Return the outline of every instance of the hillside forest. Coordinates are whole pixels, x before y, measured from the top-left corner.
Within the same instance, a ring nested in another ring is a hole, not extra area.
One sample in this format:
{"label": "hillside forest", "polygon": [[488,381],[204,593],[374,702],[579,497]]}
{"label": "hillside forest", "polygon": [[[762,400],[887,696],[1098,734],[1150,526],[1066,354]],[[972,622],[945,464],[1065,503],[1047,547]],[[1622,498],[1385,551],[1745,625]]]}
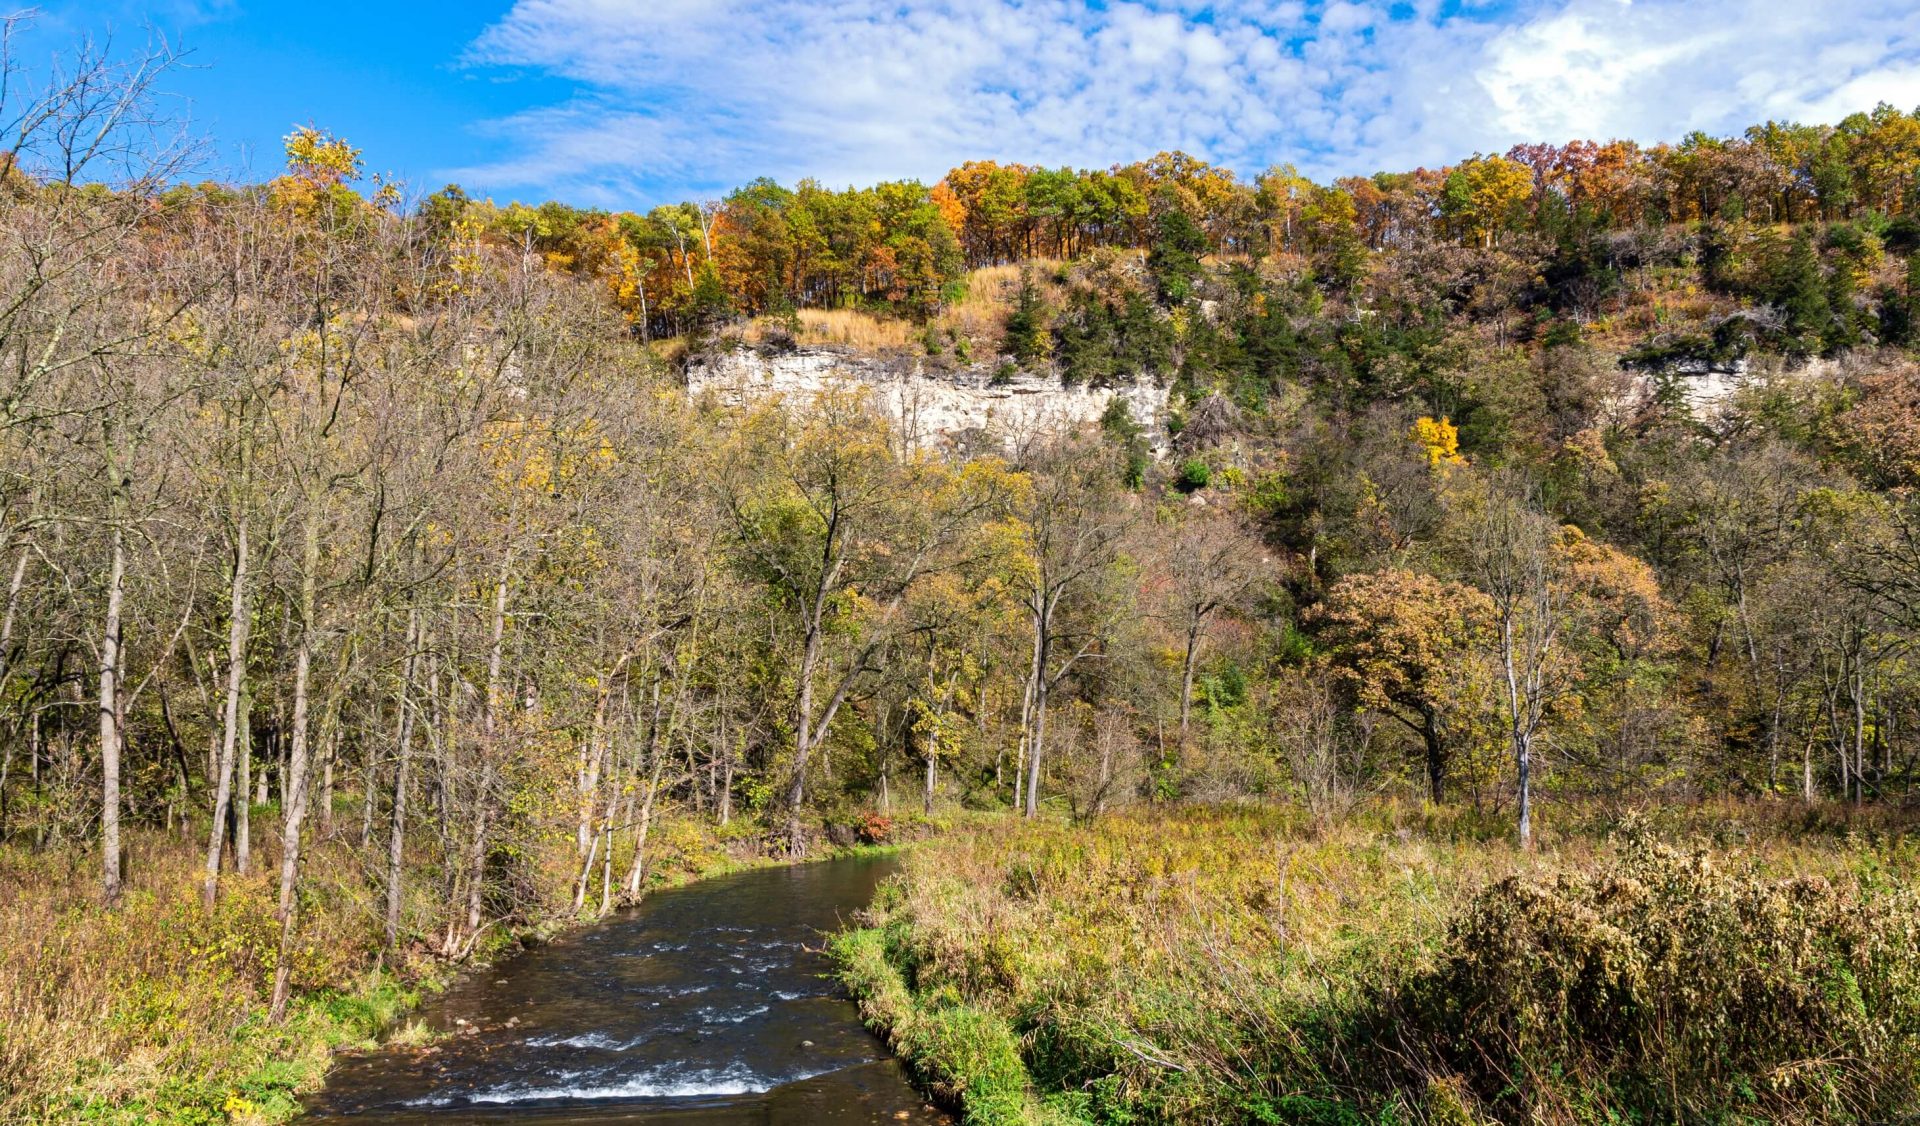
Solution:
{"label": "hillside forest", "polygon": [[[608,912],[685,867],[908,836],[946,818],[1015,816],[1073,827],[1112,813],[1252,802],[1325,827],[1369,809],[1417,810],[1522,850],[1605,811],[1714,804],[1888,818],[1914,807],[1920,735],[1920,114],[1882,105],[1832,124],[1761,123],[1736,136],[1528,144],[1431,168],[1316,182],[1283,165],[1250,178],[1178,152],[1090,171],[974,160],[938,179],[849,188],[755,180],[724,197],[618,212],[420,192],[375,175],[349,140],[306,126],[287,135],[285,172],[259,184],[201,180],[203,150],[163,109],[170,55],[92,53],[46,90],[9,90],[0,183],[0,870],[1,905],[0,1112],[51,1116],[148,1098],[105,1081],[102,1060],[149,1042],[153,1026],[279,1025],[366,972],[466,959],[527,928]],[[936,446],[908,444],[854,384],[738,409],[685,392],[684,366],[720,350],[808,348],[910,358],[931,372],[1016,370],[1093,388],[1149,380],[1171,389],[1169,455],[1152,457],[1142,421],[1116,408],[1094,429]],[[206,1046],[155,1056],[156,1075],[190,1075]],[[1707,371],[1738,377],[1710,401],[1688,390]],[[186,980],[178,997],[125,983]],[[214,1086],[169,1097],[219,1107]]]}

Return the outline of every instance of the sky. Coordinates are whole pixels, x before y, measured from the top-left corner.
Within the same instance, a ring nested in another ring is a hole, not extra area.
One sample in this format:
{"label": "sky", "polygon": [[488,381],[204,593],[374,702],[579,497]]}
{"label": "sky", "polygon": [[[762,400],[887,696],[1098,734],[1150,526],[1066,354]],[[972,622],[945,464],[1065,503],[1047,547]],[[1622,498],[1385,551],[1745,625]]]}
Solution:
{"label": "sky", "polygon": [[302,123],[334,131],[362,149],[369,169],[399,177],[416,194],[457,182],[475,196],[626,209],[718,196],[760,175],[841,187],[909,177],[930,181],[967,158],[1103,168],[1176,148],[1249,174],[1286,162],[1317,178],[1437,165],[1531,140],[1677,140],[1693,129],[1729,134],[1763,119],[1832,122],[1884,100],[1910,111],[1920,106],[1920,0],[840,0],[529,0],[481,2],[331,0],[325,5],[226,0],[54,0],[39,7],[16,49],[39,63],[86,35],[137,44],[156,32],[187,53],[165,88],[208,143],[211,173],[260,177],[278,170],[281,136]]}

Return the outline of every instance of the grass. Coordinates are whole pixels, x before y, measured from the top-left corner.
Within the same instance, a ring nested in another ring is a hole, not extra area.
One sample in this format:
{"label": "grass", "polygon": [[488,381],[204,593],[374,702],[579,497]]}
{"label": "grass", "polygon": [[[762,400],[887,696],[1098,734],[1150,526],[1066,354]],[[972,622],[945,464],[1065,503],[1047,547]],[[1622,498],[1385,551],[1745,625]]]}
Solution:
{"label": "grass", "polygon": [[[740,344],[759,345],[775,340],[789,340],[796,345],[835,346],[871,354],[918,354],[931,349],[965,363],[992,361],[1003,348],[1006,320],[1012,309],[1022,270],[1030,271],[1045,301],[1056,308],[1065,300],[1066,289],[1061,280],[1066,264],[1054,260],[1038,259],[1028,263],[988,266],[971,270],[952,288],[952,297],[925,326],[907,318],[857,309],[800,308],[794,315],[798,328],[778,317],[762,317],[726,328],[721,335]],[[677,337],[654,342],[653,353],[663,363],[671,366],[686,358],[687,341]]]}
{"label": "grass", "polygon": [[1064,265],[1054,260],[1038,259],[1028,263],[987,266],[969,271],[960,286],[957,298],[949,302],[934,319],[932,327],[938,335],[950,340],[966,341],[971,359],[982,361],[989,360],[1000,353],[1004,345],[1005,323],[1012,310],[1023,270],[1029,270],[1040,289],[1044,300],[1057,307],[1064,298],[1064,289],[1056,280]]}
{"label": "grass", "polygon": [[861,929],[836,943],[847,984],[932,1091],[976,1122],[1457,1122],[1862,1121],[1920,1112],[1920,908],[1914,876],[1920,845],[1897,816],[1834,810],[1788,815],[1773,807],[1711,806],[1616,821],[1596,813],[1566,824],[1528,855],[1467,814],[1386,805],[1319,829],[1286,809],[1193,809],[1107,817],[1086,828],[1044,823],[952,836],[914,850]]}
{"label": "grass", "polygon": [[[807,308],[797,311],[798,332],[790,334],[792,341],[800,345],[825,345],[843,347],[871,353],[904,352],[918,349],[923,331],[910,321],[889,316],[878,316],[858,309],[825,309]],[[762,317],[734,330],[745,343],[758,344],[791,331],[777,319]]]}
{"label": "grass", "polygon": [[[79,845],[35,851],[0,845],[0,1088],[0,1123],[277,1123],[296,1116],[302,1096],[321,1087],[335,1050],[388,1040],[417,1044],[430,1035],[404,1019],[423,997],[441,988],[459,969],[415,945],[396,963],[380,958],[383,901],[358,852],[342,839],[313,846],[303,875],[301,936],[288,1019],[276,1027],[266,1018],[279,930],[273,915],[278,859],[271,838],[258,843],[254,873],[223,876],[219,906],[211,915],[200,908],[201,839],[138,831],[129,837],[128,885],[118,906],[104,910],[98,897],[96,851]],[[699,818],[675,815],[658,822],[651,839],[649,888],[675,886],[713,875],[783,862],[767,855],[765,827],[744,818],[723,829]],[[562,842],[536,865],[540,877],[512,930],[500,930],[478,960],[509,952],[521,933],[550,933],[588,920],[570,916],[570,853]],[[415,874],[413,909],[428,909],[435,879],[426,871]],[[876,854],[898,848],[887,844],[851,844],[826,854]],[[903,836],[925,830],[917,823],[897,826]]]}
{"label": "grass", "polygon": [[445,971],[422,965],[403,976],[372,972],[371,925],[319,861],[296,967],[296,995],[286,1021],[276,1028],[265,1020],[279,930],[273,918],[273,877],[261,868],[248,877],[228,876],[215,913],[200,909],[194,846],[159,834],[135,836],[129,868],[132,880],[116,910],[102,910],[92,879],[96,857],[80,850],[0,851],[0,886],[7,890],[0,916],[0,1007],[0,1120],[28,1122],[276,1122],[297,1114],[299,1094],[318,1086],[334,1048],[369,1043],[443,979]]}
{"label": "grass", "polygon": [[801,343],[826,343],[870,351],[900,351],[909,349],[917,343],[919,334],[910,322],[894,318],[881,318],[862,311],[847,309],[824,310],[818,309],[803,309],[798,314],[801,330],[798,338]]}

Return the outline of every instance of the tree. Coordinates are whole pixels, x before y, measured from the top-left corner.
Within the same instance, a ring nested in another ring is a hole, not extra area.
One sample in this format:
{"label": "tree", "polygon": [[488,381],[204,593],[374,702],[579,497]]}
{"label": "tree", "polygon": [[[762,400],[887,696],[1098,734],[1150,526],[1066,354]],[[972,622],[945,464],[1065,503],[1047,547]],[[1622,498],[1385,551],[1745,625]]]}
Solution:
{"label": "tree", "polygon": [[785,796],[788,842],[796,855],[805,847],[800,820],[810,762],[826,741],[837,713],[878,667],[875,662],[906,618],[901,611],[924,578],[954,563],[949,551],[963,546],[964,533],[1002,501],[1012,484],[996,461],[984,460],[953,469],[922,453],[895,454],[887,425],[859,389],[828,389],[799,412],[776,404],[759,411],[726,452],[731,467],[719,476],[720,503],[729,515],[734,542],[753,576],[766,583],[799,637],[791,712],[792,750]]}
{"label": "tree", "polygon": [[1522,847],[1532,848],[1532,783],[1536,743],[1550,708],[1568,688],[1572,675],[1563,651],[1562,635],[1566,622],[1568,593],[1561,581],[1562,561],[1554,550],[1559,527],[1542,512],[1527,485],[1501,474],[1484,482],[1467,500],[1463,550],[1469,574],[1491,603],[1491,625],[1503,680],[1502,709],[1515,770],[1518,836]]}
{"label": "tree", "polygon": [[1493,603],[1477,589],[1417,572],[1392,570],[1344,577],[1333,585],[1312,615],[1326,638],[1329,662],[1336,678],[1360,705],[1387,713],[1422,740],[1429,797],[1436,802],[1445,801],[1457,730],[1469,724],[1483,694],[1476,685],[1478,656],[1489,643],[1497,615]]}
{"label": "tree", "polygon": [[1081,662],[1097,655],[1105,643],[1110,605],[1099,597],[1101,582],[1116,559],[1129,516],[1117,486],[1119,478],[1109,446],[1068,436],[1043,451],[1043,461],[1033,467],[1034,484],[1017,502],[1015,512],[1025,544],[1025,559],[1020,584],[1031,631],[1032,645],[1021,714],[1025,817],[1036,818],[1046,749],[1048,706],[1055,689]]}
{"label": "tree", "polygon": [[1475,157],[1459,165],[1447,175],[1441,200],[1441,212],[1459,235],[1489,250],[1495,245],[1496,236],[1516,223],[1519,212],[1532,193],[1532,176],[1523,165],[1496,155]]}
{"label": "tree", "polygon": [[1236,612],[1262,576],[1265,554],[1250,528],[1231,516],[1195,516],[1183,518],[1164,543],[1161,563],[1166,572],[1165,613],[1181,638],[1181,677],[1178,731],[1183,741],[1189,733],[1195,671],[1211,627],[1223,613]]}
{"label": "tree", "polygon": [[1179,304],[1188,299],[1201,272],[1200,256],[1207,250],[1206,235],[1174,198],[1163,196],[1156,209],[1155,230],[1146,261],[1147,269],[1154,280],[1159,297],[1164,303]]}
{"label": "tree", "polygon": [[1828,303],[1828,289],[1810,232],[1803,227],[1795,236],[1788,253],[1779,266],[1773,281],[1774,299],[1784,313],[1788,330],[1793,334],[1802,350],[1814,351],[1831,321],[1832,311]]}

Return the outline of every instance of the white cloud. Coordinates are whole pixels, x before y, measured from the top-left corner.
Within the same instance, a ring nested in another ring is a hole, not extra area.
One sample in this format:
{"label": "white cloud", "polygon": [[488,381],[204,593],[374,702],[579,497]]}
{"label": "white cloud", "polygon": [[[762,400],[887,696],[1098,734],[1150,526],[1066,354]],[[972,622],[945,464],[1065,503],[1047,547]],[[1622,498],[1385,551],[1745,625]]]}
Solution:
{"label": "white cloud", "polygon": [[1920,9],[1907,0],[1754,3],[1729,0],[1539,0],[1516,16],[1491,5],[1444,6],[1436,3],[1111,0],[1097,9],[1080,0],[844,0],[832,6],[793,0],[521,0],[471,46],[470,64],[535,72],[572,83],[573,99],[493,123],[514,149],[504,161],[449,173],[478,187],[522,189],[627,206],[682,194],[714,193],[762,173],[787,181],[810,175],[835,185],[911,176],[931,179],[965,158],[1102,166],[1178,147],[1247,172],[1288,160],[1319,176],[1437,163],[1531,139],[1619,136],[1670,139],[1696,127],[1724,131],[1767,116],[1828,120],[1886,97],[1908,107],[1920,101]]}
{"label": "white cloud", "polygon": [[1912,79],[1920,59],[1920,9],[1907,0],[1835,0],[1762,4],[1732,0],[1623,4],[1615,0],[1574,0],[1560,11],[1501,32],[1488,45],[1477,79],[1494,103],[1504,132],[1552,140],[1596,136],[1671,139],[1694,128],[1723,133],[1769,118],[1828,122],[1886,99],[1909,109],[1920,103],[1920,89]]}

